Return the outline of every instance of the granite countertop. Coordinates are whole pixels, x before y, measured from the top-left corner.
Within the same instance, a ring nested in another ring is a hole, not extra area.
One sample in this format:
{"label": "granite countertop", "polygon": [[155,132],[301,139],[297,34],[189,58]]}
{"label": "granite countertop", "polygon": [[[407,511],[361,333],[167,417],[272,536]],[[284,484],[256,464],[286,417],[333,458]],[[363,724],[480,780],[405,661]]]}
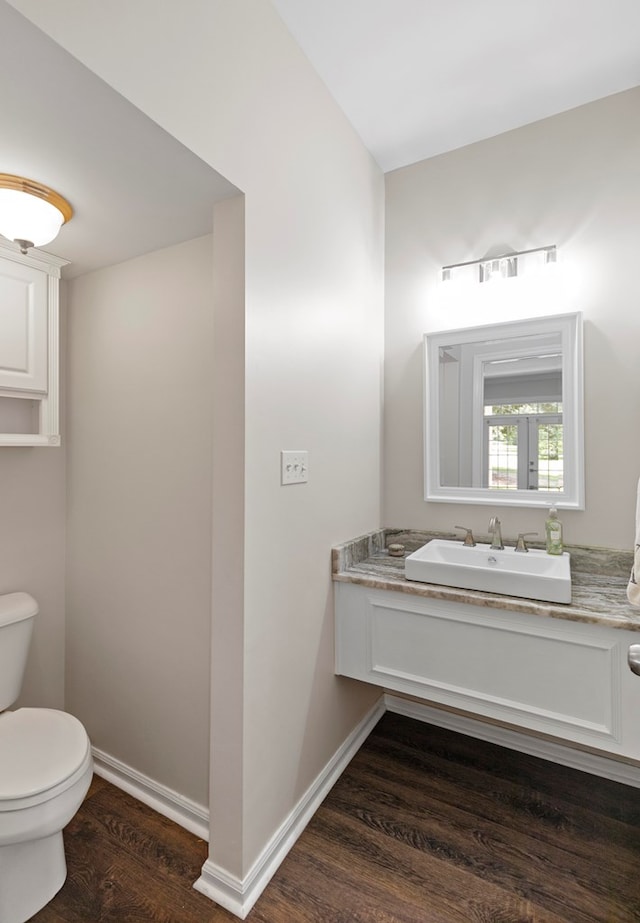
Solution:
{"label": "granite countertop", "polygon": [[[629,604],[625,593],[634,557],[632,552],[582,546],[565,546],[571,556],[572,600],[567,604],[551,603],[471,590],[465,590],[407,580],[404,575],[404,557],[434,538],[461,540],[457,534],[385,529],[370,533],[332,549],[332,575],[334,581],[347,582],[419,596],[569,620],[599,624],[609,627],[640,631],[640,609]],[[402,558],[389,555],[386,547],[393,542],[405,545],[405,554]],[[478,541],[491,541],[488,537],[479,537]],[[542,547],[534,542],[530,547]]]}

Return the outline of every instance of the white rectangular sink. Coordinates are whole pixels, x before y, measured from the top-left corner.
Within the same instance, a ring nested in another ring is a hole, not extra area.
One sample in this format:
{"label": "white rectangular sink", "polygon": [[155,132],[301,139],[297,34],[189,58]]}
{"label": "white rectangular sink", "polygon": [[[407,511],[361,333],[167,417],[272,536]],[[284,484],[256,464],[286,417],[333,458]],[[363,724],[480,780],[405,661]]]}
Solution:
{"label": "white rectangular sink", "polygon": [[550,555],[540,549],[531,549],[527,552],[515,552],[514,548],[506,548],[502,551],[492,550],[489,544],[478,544],[474,547],[465,546],[460,542],[434,539],[405,558],[405,577],[410,580],[472,590],[477,590],[524,598],[560,603],[569,603],[571,599],[570,555],[566,552],[561,555]]}

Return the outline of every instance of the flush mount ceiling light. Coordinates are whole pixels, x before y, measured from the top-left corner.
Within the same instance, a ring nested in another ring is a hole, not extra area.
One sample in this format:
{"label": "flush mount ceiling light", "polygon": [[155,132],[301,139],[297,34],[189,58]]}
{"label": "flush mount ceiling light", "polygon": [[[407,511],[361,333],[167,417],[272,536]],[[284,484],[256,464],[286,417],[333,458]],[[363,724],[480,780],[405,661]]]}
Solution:
{"label": "flush mount ceiling light", "polygon": [[485,282],[495,279],[516,277],[525,267],[555,263],[557,254],[555,245],[519,251],[509,251],[493,256],[486,256],[481,259],[446,266],[442,267],[441,275],[442,281],[449,281],[456,277],[461,278],[468,275],[469,271],[475,272],[477,267],[476,281]]}
{"label": "flush mount ceiling light", "polygon": [[26,253],[28,248],[41,246],[50,242],[56,237],[62,225],[71,219],[73,212],[71,205],[60,195],[50,188],[30,179],[9,174],[0,173],[0,234],[19,245],[22,253]]}

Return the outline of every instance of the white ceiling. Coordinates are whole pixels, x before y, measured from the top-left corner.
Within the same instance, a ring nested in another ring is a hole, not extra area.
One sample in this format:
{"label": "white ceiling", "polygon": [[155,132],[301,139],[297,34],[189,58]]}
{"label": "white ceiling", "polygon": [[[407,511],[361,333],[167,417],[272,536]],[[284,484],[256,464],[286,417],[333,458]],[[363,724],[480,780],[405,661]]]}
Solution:
{"label": "white ceiling", "polygon": [[587,103],[640,84],[640,0],[272,0],[282,18],[366,145],[385,172]]}
{"label": "white ceiling", "polygon": [[[288,27],[382,168],[387,171],[640,84],[640,0],[272,0]],[[21,16],[4,0],[0,0],[0,172],[20,174],[50,185],[68,198],[76,212],[49,249],[72,262],[63,273],[70,277],[210,232],[213,203],[238,190]]]}
{"label": "white ceiling", "polygon": [[75,214],[53,243],[43,248],[72,262],[62,273],[68,278],[211,232],[212,205],[238,190],[4,2],[0,2],[0,123],[0,172],[22,175],[50,186],[70,200]]}

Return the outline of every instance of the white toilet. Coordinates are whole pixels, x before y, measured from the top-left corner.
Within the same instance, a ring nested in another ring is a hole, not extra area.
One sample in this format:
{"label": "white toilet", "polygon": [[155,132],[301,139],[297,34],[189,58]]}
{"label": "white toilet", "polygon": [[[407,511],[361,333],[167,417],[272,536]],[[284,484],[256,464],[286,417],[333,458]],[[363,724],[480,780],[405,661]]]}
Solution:
{"label": "white toilet", "polygon": [[30,595],[21,592],[0,596],[0,922],[5,923],[24,923],[53,898],[66,879],[66,867],[62,831],[78,810],[90,785],[93,769],[90,743],[84,727],[77,719],[62,711],[42,708],[22,708],[12,712],[7,710],[18,697],[22,681],[32,629],[39,606]]}

